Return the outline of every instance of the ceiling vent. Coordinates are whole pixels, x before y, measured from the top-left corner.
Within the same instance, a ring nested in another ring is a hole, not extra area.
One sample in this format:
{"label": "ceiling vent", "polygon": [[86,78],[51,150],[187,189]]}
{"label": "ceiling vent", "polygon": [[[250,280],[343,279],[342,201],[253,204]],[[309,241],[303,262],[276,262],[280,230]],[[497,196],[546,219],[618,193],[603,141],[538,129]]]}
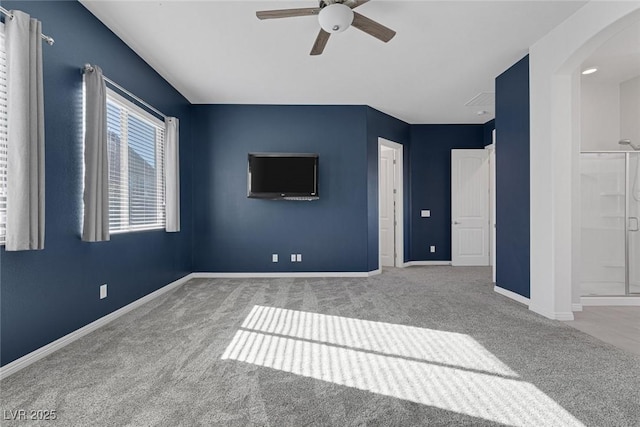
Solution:
{"label": "ceiling vent", "polygon": [[471,107],[482,106],[494,106],[495,100],[495,93],[489,92],[481,92],[466,103],[465,102],[465,106]]}

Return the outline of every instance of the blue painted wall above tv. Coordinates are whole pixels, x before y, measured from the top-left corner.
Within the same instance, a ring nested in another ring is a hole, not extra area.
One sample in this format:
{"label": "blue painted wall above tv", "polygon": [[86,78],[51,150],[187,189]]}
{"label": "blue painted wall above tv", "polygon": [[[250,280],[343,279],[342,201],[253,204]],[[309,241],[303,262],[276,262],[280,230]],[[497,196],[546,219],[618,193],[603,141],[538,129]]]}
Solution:
{"label": "blue painted wall above tv", "polygon": [[[194,142],[194,220],[197,224],[194,235],[193,261],[195,271],[220,272],[367,271],[367,177],[366,106],[283,106],[251,105],[192,106],[196,138]],[[319,200],[307,202],[247,199],[247,156],[248,152],[309,152],[319,154]],[[302,254],[302,262],[290,262],[290,254]],[[279,254],[279,263],[271,262],[273,253]]]}

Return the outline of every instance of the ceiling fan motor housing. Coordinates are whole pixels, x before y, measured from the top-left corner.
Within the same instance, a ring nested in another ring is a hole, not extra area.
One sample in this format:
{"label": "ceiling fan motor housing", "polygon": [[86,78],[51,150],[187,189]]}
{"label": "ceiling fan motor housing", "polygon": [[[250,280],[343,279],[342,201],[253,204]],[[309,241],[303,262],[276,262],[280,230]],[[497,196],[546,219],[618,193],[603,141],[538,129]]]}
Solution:
{"label": "ceiling fan motor housing", "polygon": [[328,4],[320,10],[318,17],[321,28],[329,33],[339,33],[344,31],[352,24],[354,17],[354,13],[350,7],[340,3]]}

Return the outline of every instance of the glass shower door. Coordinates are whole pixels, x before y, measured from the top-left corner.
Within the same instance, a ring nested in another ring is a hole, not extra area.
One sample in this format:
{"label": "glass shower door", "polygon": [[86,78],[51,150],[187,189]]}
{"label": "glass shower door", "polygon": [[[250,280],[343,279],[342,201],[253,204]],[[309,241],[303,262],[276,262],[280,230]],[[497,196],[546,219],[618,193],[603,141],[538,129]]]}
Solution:
{"label": "glass shower door", "polygon": [[636,153],[629,153],[628,167],[627,202],[628,215],[627,226],[628,264],[628,278],[629,288],[627,294],[640,294],[640,190],[640,152]]}
{"label": "glass shower door", "polygon": [[[581,296],[622,296],[627,294],[627,243],[626,206],[627,200],[626,153],[582,153],[580,161],[581,185]],[[637,270],[633,273],[637,277]]]}

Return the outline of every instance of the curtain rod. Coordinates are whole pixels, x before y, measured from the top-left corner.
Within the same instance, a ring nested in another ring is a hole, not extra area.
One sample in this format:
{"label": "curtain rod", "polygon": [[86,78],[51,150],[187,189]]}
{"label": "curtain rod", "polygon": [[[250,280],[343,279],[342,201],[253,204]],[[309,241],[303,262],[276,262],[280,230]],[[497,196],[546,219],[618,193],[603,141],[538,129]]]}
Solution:
{"label": "curtain rod", "polygon": [[[144,106],[163,118],[166,120],[167,116],[149,104],[132,93],[116,83],[110,79],[103,75],[103,80],[113,86]],[[94,68],[89,64],[85,64],[82,68],[82,72],[93,72]]]}
{"label": "curtain rod", "polygon": [[[51,37],[41,33],[41,38],[45,41],[50,45],[53,45],[56,41]],[[11,12],[4,8],[0,6],[0,12],[4,14],[10,19],[14,19],[14,15]]]}

